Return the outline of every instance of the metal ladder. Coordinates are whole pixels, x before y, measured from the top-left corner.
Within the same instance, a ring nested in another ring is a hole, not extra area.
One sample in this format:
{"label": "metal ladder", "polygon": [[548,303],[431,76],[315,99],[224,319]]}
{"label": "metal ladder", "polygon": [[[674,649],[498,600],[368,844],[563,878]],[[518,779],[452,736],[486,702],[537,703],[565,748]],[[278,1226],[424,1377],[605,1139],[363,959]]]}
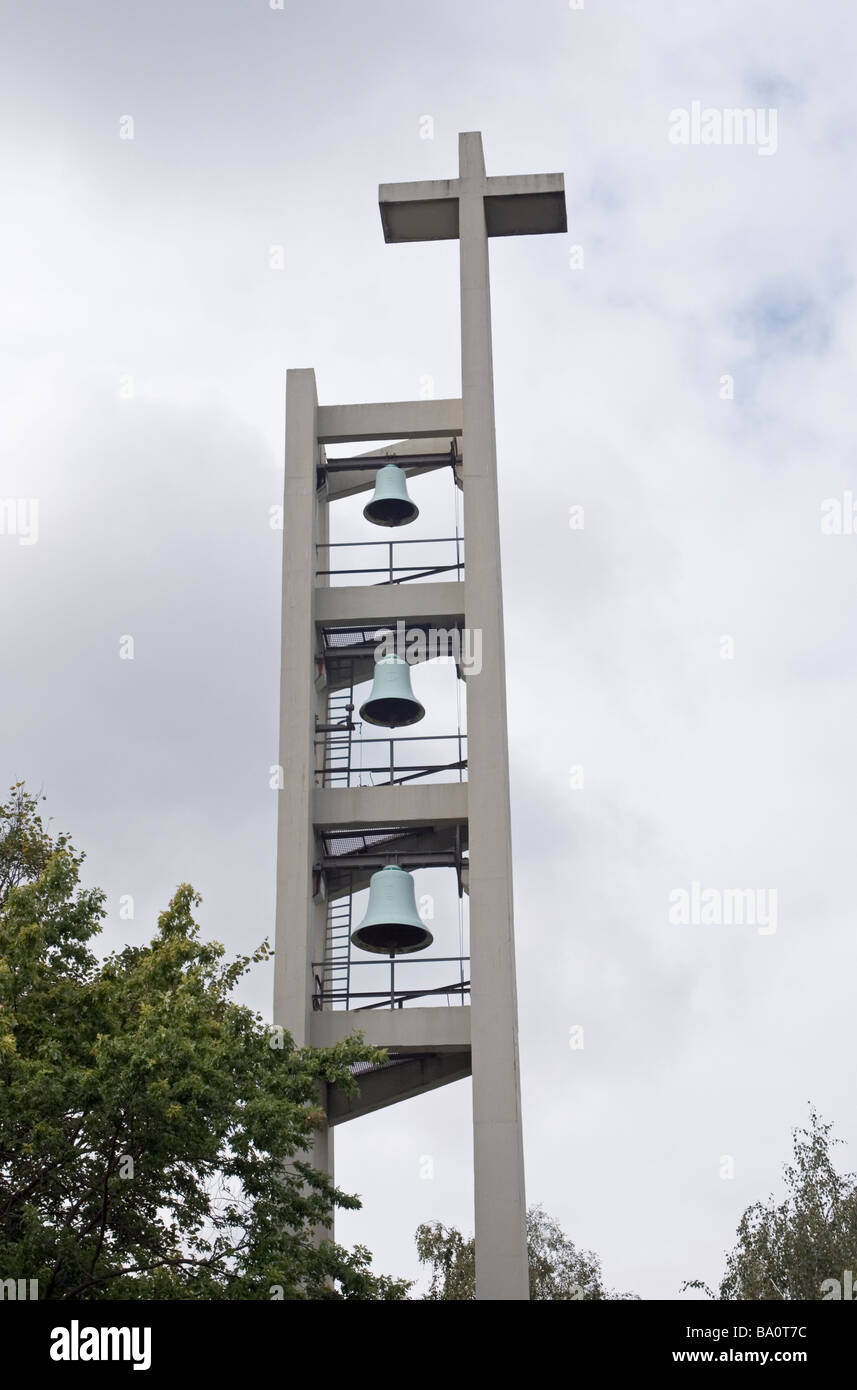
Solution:
{"label": "metal ladder", "polygon": [[[341,731],[329,731],[324,734],[322,776],[322,785],[326,787],[350,787],[352,740],[354,731],[346,728]],[[347,724],[349,717],[348,705],[353,705],[353,685],[349,686],[329,695],[327,707],[327,723],[331,725],[339,723]]]}
{"label": "metal ladder", "polygon": [[[336,994],[343,997],[336,1002],[347,1008],[349,1003],[352,907],[352,879],[350,875],[346,895],[328,903],[324,959],[325,959],[323,989],[325,995]],[[333,1006],[333,1001],[329,1001],[328,1006]]]}

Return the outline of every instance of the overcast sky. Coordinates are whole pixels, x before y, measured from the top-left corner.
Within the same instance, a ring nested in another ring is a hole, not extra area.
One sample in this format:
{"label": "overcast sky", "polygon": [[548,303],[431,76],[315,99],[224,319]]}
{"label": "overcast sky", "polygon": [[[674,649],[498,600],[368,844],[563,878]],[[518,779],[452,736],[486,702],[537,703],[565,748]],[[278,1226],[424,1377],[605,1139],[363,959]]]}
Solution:
{"label": "overcast sky", "polygon": [[[268,513],[281,500],[285,368],[314,366],[322,402],[398,399],[459,395],[457,245],[384,246],[376,200],[378,182],[455,176],[459,130],[482,130],[489,174],[565,172],[570,233],[492,242],[492,289],[507,645],[520,1026],[528,1195],[602,1258],[608,1283],[650,1297],[677,1298],[683,1278],[717,1279],[743,1208],[772,1190],[811,1099],[857,1154],[854,1100],[856,661],[853,620],[857,535],[822,530],[823,503],[855,492],[855,18],[836,0],[584,1],[364,1],[185,0],[14,6],[5,0],[1,95],[2,499],[22,499],[21,531],[38,501],[37,537],[0,533],[4,651],[2,768],[48,793],[48,810],[87,852],[86,875],[110,894],[106,945],[146,940],[178,881],[202,892],[204,930],[239,951],[272,934],[276,800],[267,771],[277,760],[280,533]],[[416,1275],[413,1230],[424,1219],[473,1227],[469,1083],[464,1082],[337,1129],[337,1180],[365,1202],[337,1231],[372,1248],[379,1270]],[[776,905],[776,928],[670,920],[670,895],[697,882],[704,890],[759,889]],[[673,144],[670,114],[715,109],[776,111],[776,142]],[[270,1016],[271,970],[248,979],[243,998]],[[134,896],[135,921],[119,921],[119,896]]]}

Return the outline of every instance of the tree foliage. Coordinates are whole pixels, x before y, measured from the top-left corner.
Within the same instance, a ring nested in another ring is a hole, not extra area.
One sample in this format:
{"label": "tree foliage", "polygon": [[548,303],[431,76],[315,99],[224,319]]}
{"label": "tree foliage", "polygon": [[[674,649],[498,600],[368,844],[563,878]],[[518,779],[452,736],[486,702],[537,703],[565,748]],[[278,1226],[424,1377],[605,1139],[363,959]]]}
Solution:
{"label": "tree foliage", "polygon": [[700,1280],[689,1281],[682,1287],[699,1289],[722,1300],[821,1300],[832,1296],[829,1281],[844,1282],[845,1270],[857,1275],[857,1186],[854,1174],[840,1174],[834,1166],[831,1149],[841,1141],[831,1136],[832,1124],[823,1122],[816,1111],[811,1107],[808,1127],[793,1130],[793,1161],[783,1168],[787,1197],[778,1203],[771,1195],[766,1203],[756,1202],[746,1209],[737,1228],[735,1247],[727,1254],[725,1271],[716,1294]]}
{"label": "tree foliage", "polygon": [[[529,1208],[527,1215],[527,1240],[530,1298],[534,1300],[594,1300],[627,1299],[635,1296],[610,1292],[605,1286],[599,1260],[592,1252],[579,1251],[554,1219],[547,1215],[540,1206]],[[474,1237],[465,1238],[455,1227],[445,1227],[439,1222],[420,1225],[416,1233],[417,1252],[421,1262],[431,1267],[431,1282],[425,1298],[433,1300],[473,1300],[475,1296]]]}
{"label": "tree foliage", "polygon": [[319,1084],[326,1081],[353,1092],[352,1064],[385,1056],[354,1038],[327,1050],[297,1049],[288,1037],[274,1038],[259,1016],[230,998],[242,974],[269,954],[267,946],[228,962],[222,945],[202,940],[192,912],[200,900],[189,885],[179,886],[151,941],[98,959],[91,948],[105,914],[103,893],[80,886],[81,860],[65,834],[52,839],[38,813],[38,801],[19,782],[0,811],[0,1278],[38,1279],[40,1298],[255,1299],[402,1299],[409,1285],[370,1273],[368,1252],[312,1239],[317,1226],[329,1225],[333,1208],[360,1206],[309,1165],[305,1157],[320,1120]]}

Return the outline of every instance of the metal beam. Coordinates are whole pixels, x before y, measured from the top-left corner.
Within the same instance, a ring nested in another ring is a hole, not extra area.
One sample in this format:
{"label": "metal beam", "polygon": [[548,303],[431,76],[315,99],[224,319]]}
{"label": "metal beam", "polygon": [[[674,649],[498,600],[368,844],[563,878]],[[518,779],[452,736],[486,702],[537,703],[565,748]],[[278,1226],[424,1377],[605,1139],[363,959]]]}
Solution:
{"label": "metal beam", "polygon": [[471,1076],[471,1058],[468,1050],[459,1053],[429,1054],[394,1062],[359,1077],[359,1095],[350,1096],[335,1087],[328,1087],[328,1116],[330,1124],[336,1125]]}

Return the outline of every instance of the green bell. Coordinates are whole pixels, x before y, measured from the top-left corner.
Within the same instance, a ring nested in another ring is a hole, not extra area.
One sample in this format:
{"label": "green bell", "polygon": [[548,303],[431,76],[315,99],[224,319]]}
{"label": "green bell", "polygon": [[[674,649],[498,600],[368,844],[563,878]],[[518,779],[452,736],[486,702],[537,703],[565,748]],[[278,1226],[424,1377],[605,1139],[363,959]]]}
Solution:
{"label": "green bell", "polygon": [[405,474],[399,466],[391,463],[380,468],[376,474],[374,495],[364,508],[363,515],[369,521],[380,526],[395,527],[411,523],[419,514],[419,510],[408,495]]}
{"label": "green bell", "polygon": [[433,938],[417,913],[414,882],[410,873],[396,866],[388,865],[371,876],[368,908],[365,916],[350,938],[354,945],[365,951],[385,955],[405,954],[424,949],[432,943]]}
{"label": "green bell", "polygon": [[369,697],[360,707],[360,717],[368,723],[392,728],[411,725],[422,719],[426,710],[414,696],[411,686],[409,665],[405,659],[397,655],[389,655],[375,663],[373,686]]}

